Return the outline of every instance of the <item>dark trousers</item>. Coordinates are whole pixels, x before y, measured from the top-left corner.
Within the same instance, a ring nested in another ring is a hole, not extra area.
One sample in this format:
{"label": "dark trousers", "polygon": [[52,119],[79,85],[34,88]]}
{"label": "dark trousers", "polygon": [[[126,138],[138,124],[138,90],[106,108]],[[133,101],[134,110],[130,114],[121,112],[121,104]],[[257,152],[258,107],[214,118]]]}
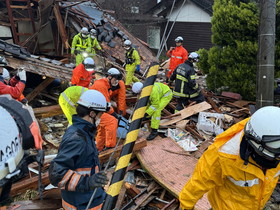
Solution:
{"label": "dark trousers", "polygon": [[205,100],[204,96],[200,93],[199,95],[193,98],[185,97],[181,97],[177,98],[176,112],[177,111],[181,111],[179,110],[185,109],[183,108],[192,102],[195,101],[195,102],[198,103],[205,101]]}

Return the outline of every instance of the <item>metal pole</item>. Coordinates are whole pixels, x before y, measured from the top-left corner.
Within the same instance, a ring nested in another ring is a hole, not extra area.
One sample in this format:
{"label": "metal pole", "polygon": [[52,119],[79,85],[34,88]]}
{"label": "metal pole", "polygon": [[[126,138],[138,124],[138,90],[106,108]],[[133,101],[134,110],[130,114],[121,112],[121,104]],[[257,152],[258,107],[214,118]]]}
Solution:
{"label": "metal pole", "polygon": [[257,99],[256,97],[257,109],[265,106],[273,105],[274,93],[274,68],[275,64],[274,60],[275,54],[275,30],[276,8],[276,0],[260,0],[260,17],[259,36],[258,40],[259,44],[258,54],[257,73]]}
{"label": "metal pole", "polygon": [[119,194],[122,186],[127,167],[129,163],[131,158],[134,145],[138,135],[139,129],[141,125],[147,106],[149,99],[150,94],[152,90],[157,74],[159,67],[158,63],[153,63],[150,68],[146,79],[139,99],[136,106],[129,129],[128,133],[119,158],[115,171],[113,174],[109,188],[106,196],[105,201],[102,207],[102,210],[108,210],[114,209]]}

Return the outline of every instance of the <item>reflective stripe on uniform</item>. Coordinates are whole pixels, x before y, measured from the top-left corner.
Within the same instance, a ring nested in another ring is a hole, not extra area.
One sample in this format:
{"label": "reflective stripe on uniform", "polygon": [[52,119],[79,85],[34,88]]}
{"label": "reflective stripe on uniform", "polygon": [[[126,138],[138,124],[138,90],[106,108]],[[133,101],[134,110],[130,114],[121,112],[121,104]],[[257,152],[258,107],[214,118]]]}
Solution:
{"label": "reflective stripe on uniform", "polygon": [[68,210],[75,210],[78,209],[74,206],[68,203],[62,199],[62,205],[63,209]]}
{"label": "reflective stripe on uniform", "polygon": [[189,94],[189,98],[193,98],[198,96],[199,94],[199,92],[196,92],[194,93],[190,95]]}
{"label": "reflective stripe on uniform", "polygon": [[190,77],[193,81],[195,79],[195,75],[191,75]]}
{"label": "reflective stripe on uniform", "polygon": [[231,177],[227,176],[228,179],[233,183],[238,186],[243,187],[253,187],[251,186],[259,184],[259,180],[258,178],[251,180],[245,180],[247,181],[240,180],[238,181],[234,179]]}
{"label": "reflective stripe on uniform", "polygon": [[173,92],[169,91],[162,96],[165,97],[169,96],[169,95]]}
{"label": "reflective stripe on uniform", "polygon": [[76,173],[74,173],[68,185],[68,191],[75,191],[77,185],[79,180],[80,180],[81,175]]}
{"label": "reflective stripe on uniform", "polygon": [[75,170],[78,174],[83,175],[90,175],[91,173],[91,168],[79,168]]}
{"label": "reflective stripe on uniform", "polygon": [[154,110],[155,112],[156,108],[155,107],[151,105],[150,108]]}
{"label": "reflective stripe on uniform", "polygon": [[182,57],[178,56],[171,55],[173,56],[170,57],[174,58],[183,59]]}
{"label": "reflective stripe on uniform", "polygon": [[70,105],[75,108],[75,104],[70,100],[64,92],[61,93],[61,94],[63,97],[69,104]]}
{"label": "reflective stripe on uniform", "polygon": [[188,82],[188,80],[184,77],[178,74],[176,75],[176,79],[178,79],[185,82]]}
{"label": "reflective stripe on uniform", "polygon": [[183,97],[188,97],[188,95],[183,93],[178,93],[180,92],[173,91],[174,96]]}
{"label": "reflective stripe on uniform", "polygon": [[62,189],[64,189],[65,185],[68,181],[74,172],[72,170],[68,170],[68,171],[64,176],[62,180],[58,183],[58,187]]}

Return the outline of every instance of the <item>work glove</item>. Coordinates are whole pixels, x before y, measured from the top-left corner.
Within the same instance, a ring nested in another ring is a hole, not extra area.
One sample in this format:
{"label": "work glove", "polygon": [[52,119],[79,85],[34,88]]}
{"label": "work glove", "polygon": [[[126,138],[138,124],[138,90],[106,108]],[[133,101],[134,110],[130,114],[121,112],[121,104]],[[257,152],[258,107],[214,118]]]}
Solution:
{"label": "work glove", "polygon": [[109,179],[107,178],[107,174],[103,171],[100,172],[95,174],[93,174],[93,175],[89,177],[89,186],[90,190],[94,190],[94,189],[99,187],[103,187],[108,183]]}
{"label": "work glove", "polygon": [[18,71],[17,75],[20,79],[22,81],[26,82],[26,71],[25,70],[22,70]]}
{"label": "work glove", "polygon": [[146,121],[149,120],[150,116],[146,113],[145,114],[142,121]]}

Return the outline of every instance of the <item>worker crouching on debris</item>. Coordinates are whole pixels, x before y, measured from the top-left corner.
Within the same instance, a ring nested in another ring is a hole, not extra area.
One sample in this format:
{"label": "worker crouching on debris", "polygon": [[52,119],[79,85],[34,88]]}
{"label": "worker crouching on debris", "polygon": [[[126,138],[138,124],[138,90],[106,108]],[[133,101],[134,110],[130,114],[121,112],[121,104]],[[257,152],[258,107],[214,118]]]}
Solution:
{"label": "worker crouching on debris", "polygon": [[92,79],[94,78],[93,74],[94,74],[95,63],[93,59],[89,57],[87,57],[84,61],[75,68],[73,69],[71,83],[73,85],[80,86],[88,88],[90,84]]}
{"label": "worker crouching on debris", "polygon": [[[173,95],[172,92],[168,86],[164,84],[155,82],[153,86],[152,91],[150,95],[149,102],[144,118],[148,118],[151,117],[151,125],[152,131],[148,137],[147,136],[147,140],[153,140],[158,134],[158,130],[160,122],[161,112],[171,100]],[[132,87],[132,91],[135,93],[140,93],[142,89],[143,85],[141,82],[135,82]]]}
{"label": "worker crouching on debris", "polygon": [[[3,76],[4,67],[7,66],[7,62],[5,58],[6,57],[0,56],[0,95],[9,94],[15,99],[19,101],[21,101],[25,98],[24,97],[22,93],[25,87],[26,79],[26,71],[21,69],[18,71],[17,76],[17,81],[12,83],[14,85],[9,85],[9,81],[5,80]],[[7,74],[9,74],[6,69],[5,73],[5,77],[5,78],[9,76]],[[12,78],[14,82],[15,79]]]}
{"label": "worker crouching on debris", "polygon": [[82,94],[87,90],[88,90],[87,88],[79,86],[70,86],[72,87],[68,87],[65,91],[60,94],[59,99],[59,104],[70,125],[72,125],[72,115],[77,114],[76,109],[77,103]]}
{"label": "worker crouching on debris", "polygon": [[139,54],[137,50],[131,46],[132,44],[130,40],[125,40],[124,45],[125,51],[126,49],[125,62],[125,68],[126,74],[125,85],[131,85],[133,81],[134,82],[139,82],[138,78],[134,76],[134,72],[136,71],[136,73],[141,74],[140,71],[140,58]]}
{"label": "worker crouching on debris", "polygon": [[[101,116],[101,120],[99,126],[98,125],[98,130],[96,138],[96,144],[98,151],[102,151],[103,150],[105,145],[105,149],[110,148],[116,147],[117,132],[119,116],[114,110],[111,106],[109,111]],[[111,101],[110,94],[111,89],[116,87],[117,85],[118,87],[119,82],[122,78],[122,76],[120,72],[115,68],[110,68],[107,73],[107,77],[95,81],[94,84],[88,89],[92,89],[100,91],[105,97],[108,103]]]}
{"label": "worker crouching on debris", "polygon": [[194,62],[198,62],[199,56],[196,52],[192,52],[184,63],[179,65],[174,71],[170,78],[170,83],[172,83],[175,79],[175,87],[173,93],[175,98],[176,96],[177,100],[177,103],[175,112],[179,111],[185,108],[183,107],[187,105],[188,105],[189,101],[194,101],[198,103],[203,102],[205,99],[203,95],[201,93],[197,83],[196,84],[195,75],[195,71],[193,65]]}
{"label": "worker crouching on debris", "polygon": [[58,186],[61,190],[62,202],[63,209],[85,209],[93,193],[93,190],[97,189],[95,196],[91,204],[90,209],[98,209],[104,200],[105,193],[102,187],[108,183],[108,178],[104,172],[99,172],[100,168],[100,163],[98,157],[98,152],[95,145],[94,137],[101,115],[110,108],[103,94],[95,90],[88,90],[81,96],[77,103],[77,115],[73,115],[73,125],[66,130],[59,148],[57,156],[51,163],[49,171],[49,177],[51,182],[54,186]]}
{"label": "worker crouching on debris", "polygon": [[71,52],[72,58],[75,54],[76,56],[76,66],[78,66],[88,55],[88,53],[90,53],[92,49],[91,42],[91,40],[89,36],[89,32],[87,28],[85,27],[83,27],[80,32],[81,33],[76,34],[73,39],[71,48]]}
{"label": "worker crouching on debris", "polygon": [[192,209],[196,203],[204,194],[208,192],[208,199],[213,209],[250,209],[254,210],[259,209],[263,209],[266,203],[269,199],[278,181],[280,172],[280,167],[279,163],[280,157],[280,128],[279,124],[280,114],[280,108],[271,106],[267,106],[256,111],[252,116],[236,124],[215,138],[214,142],[204,153],[199,160],[191,178],[186,184],[180,193],[179,198],[182,210]]}
{"label": "worker crouching on debris", "polygon": [[188,51],[182,46],[183,42],[183,38],[180,36],[179,36],[175,39],[176,45],[176,47],[170,47],[170,49],[167,53],[167,56],[170,57],[169,68],[167,71],[166,77],[166,81],[168,84],[169,79],[173,72],[176,67],[180,64],[184,63],[188,58]]}

